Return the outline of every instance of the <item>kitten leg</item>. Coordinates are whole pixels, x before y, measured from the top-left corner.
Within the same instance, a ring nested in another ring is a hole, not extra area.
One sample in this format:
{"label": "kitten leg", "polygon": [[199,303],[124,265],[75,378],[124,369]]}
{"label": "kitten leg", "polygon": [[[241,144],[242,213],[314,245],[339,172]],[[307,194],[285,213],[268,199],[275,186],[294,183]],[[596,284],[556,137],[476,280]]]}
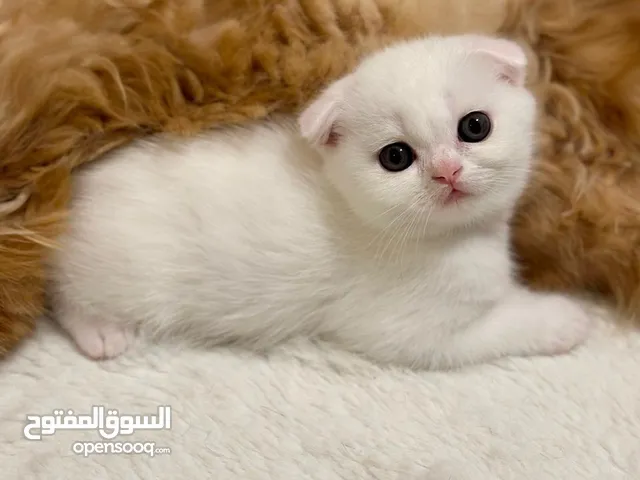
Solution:
{"label": "kitten leg", "polygon": [[580,306],[562,295],[534,293],[524,289],[517,289],[507,296],[487,313],[461,328],[439,332],[435,330],[421,317],[395,319],[386,312],[381,313],[379,317],[369,316],[366,323],[351,323],[349,328],[342,326],[323,336],[348,350],[365,356],[378,363],[401,365],[417,369],[445,369],[491,361],[506,356],[550,355],[567,353],[585,340],[589,332],[591,323],[589,317]]}
{"label": "kitten leg", "polygon": [[541,294],[518,288],[484,316],[457,333],[447,342],[443,342],[442,350],[434,359],[435,367],[455,367],[467,364],[484,362],[507,356],[555,355],[567,353],[585,341],[591,328],[591,321],[588,315],[577,303],[562,295],[556,294]]}
{"label": "kitten leg", "polygon": [[88,357],[96,360],[114,358],[125,352],[135,337],[133,328],[112,321],[95,313],[88,313],[76,308],[61,308],[56,313],[57,320],[73,339],[80,351]]}

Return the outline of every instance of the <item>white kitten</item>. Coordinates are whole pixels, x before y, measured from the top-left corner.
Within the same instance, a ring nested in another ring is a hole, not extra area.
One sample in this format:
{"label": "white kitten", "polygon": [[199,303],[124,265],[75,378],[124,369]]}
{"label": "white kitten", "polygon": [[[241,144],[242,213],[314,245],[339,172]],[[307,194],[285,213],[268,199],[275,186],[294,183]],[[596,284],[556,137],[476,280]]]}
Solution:
{"label": "white kitten", "polygon": [[190,340],[212,343],[237,342],[260,350],[295,335],[318,335],[378,361],[424,368],[450,367],[512,355],[564,353],[585,339],[590,324],[584,312],[564,296],[533,293],[515,284],[508,249],[508,219],[525,184],[530,166],[535,112],[534,99],[523,86],[526,62],[523,51],[512,41],[469,35],[415,40],[393,46],[366,59],[355,72],[331,85],[299,118],[215,131],[195,140],[158,139],[136,143],[78,174],[70,228],[53,260],[53,306],[58,318],[84,353],[95,358],[116,356],[125,350],[136,328],[157,335],[180,333]]}

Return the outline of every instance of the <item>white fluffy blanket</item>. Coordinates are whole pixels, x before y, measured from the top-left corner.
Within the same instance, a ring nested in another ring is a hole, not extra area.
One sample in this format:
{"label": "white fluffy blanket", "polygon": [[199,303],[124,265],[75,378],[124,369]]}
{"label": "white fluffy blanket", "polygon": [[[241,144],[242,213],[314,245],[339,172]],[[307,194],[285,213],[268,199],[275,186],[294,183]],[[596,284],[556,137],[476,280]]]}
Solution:
{"label": "white fluffy blanket", "polygon": [[[66,338],[47,322],[43,322],[36,337],[9,361],[0,366],[1,475],[2,479],[203,479],[280,480],[385,479],[482,480],[505,479],[596,480],[640,479],[640,334],[616,331],[602,323],[587,345],[569,356],[554,358],[511,359],[450,373],[415,372],[379,367],[328,346],[302,342],[281,347],[266,358],[227,349],[197,351],[165,346],[140,346],[121,359],[102,363],[90,362],[77,353]],[[73,443],[105,441],[96,430],[60,430],[37,441],[25,439],[26,414],[51,415],[54,409],[73,409],[75,413],[90,414],[93,404],[137,415],[154,414],[160,404],[171,406],[171,429],[138,431],[113,442],[154,442],[154,448],[171,448],[169,454],[95,454],[85,457],[72,453]]]}

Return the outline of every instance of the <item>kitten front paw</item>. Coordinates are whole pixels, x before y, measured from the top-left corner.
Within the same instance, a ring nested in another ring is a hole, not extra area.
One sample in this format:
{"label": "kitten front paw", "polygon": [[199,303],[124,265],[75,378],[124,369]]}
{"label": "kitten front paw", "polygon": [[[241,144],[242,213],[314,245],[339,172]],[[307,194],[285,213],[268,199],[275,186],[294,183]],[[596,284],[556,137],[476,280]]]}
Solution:
{"label": "kitten front paw", "polygon": [[67,330],[74,340],[80,351],[90,358],[94,360],[115,358],[125,352],[133,341],[134,337],[134,333],[132,329],[116,324],[109,322],[100,322],[94,321],[74,324],[73,326],[67,326]]}
{"label": "kitten front paw", "polygon": [[559,295],[550,295],[540,300],[539,316],[535,330],[538,338],[537,346],[540,354],[551,355],[563,354],[569,352],[586,341],[592,328],[592,320],[584,309],[574,301]]}

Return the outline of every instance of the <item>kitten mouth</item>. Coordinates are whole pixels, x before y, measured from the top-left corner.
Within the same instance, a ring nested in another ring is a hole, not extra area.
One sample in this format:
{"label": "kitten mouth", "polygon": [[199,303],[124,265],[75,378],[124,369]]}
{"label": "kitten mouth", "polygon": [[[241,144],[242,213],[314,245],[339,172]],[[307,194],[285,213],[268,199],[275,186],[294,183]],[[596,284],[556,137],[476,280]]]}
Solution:
{"label": "kitten mouth", "polygon": [[469,194],[468,193],[463,191],[456,188],[452,188],[450,192],[448,194],[444,201],[444,204],[447,205],[454,203],[458,203],[461,200],[469,196]]}

